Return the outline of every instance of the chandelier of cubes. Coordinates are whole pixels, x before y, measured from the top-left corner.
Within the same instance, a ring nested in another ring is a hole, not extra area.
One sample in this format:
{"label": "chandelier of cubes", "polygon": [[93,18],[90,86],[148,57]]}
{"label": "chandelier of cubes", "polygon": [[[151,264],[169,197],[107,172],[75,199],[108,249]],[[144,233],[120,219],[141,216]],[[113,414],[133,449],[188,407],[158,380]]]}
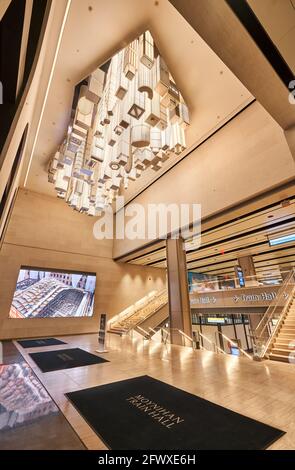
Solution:
{"label": "chandelier of cubes", "polygon": [[137,179],[146,168],[150,167],[155,171],[159,170],[171,154],[179,154],[186,148],[185,137],[185,130],[189,123],[188,109],[163,59],[157,50],[150,32],[147,31],[115,55],[107,64],[97,69],[75,89],[79,92],[77,102],[73,110],[73,117],[69,126],[67,135],[52,159],[49,168],[49,182],[54,184],[58,197],[63,198],[72,208],[92,216],[98,215],[111,205],[123,186],[126,190],[129,182]]}

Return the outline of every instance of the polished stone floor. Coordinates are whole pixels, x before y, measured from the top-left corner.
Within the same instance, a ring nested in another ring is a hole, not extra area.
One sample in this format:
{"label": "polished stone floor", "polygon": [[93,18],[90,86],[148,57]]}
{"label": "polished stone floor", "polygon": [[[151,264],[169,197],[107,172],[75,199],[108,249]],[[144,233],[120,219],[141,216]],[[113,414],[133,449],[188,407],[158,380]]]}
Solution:
{"label": "polished stone floor", "polygon": [[107,336],[107,353],[100,355],[111,361],[106,363],[46,373],[42,373],[34,363],[28,354],[32,352],[73,347],[80,347],[94,354],[97,347],[97,334],[65,336],[59,338],[69,343],[64,345],[30,349],[22,349],[15,341],[15,344],[88,449],[106,449],[105,445],[69,402],[64,393],[146,374],[240,413],[286,431],[285,435],[273,444],[269,449],[295,449],[295,365],[271,361],[257,362],[234,356],[217,355],[205,350],[194,351],[189,348],[159,344],[153,341],[145,341],[111,334]]}
{"label": "polished stone floor", "polygon": [[70,425],[48,393],[12,342],[3,342],[3,357],[0,364],[0,450],[19,449],[27,450],[31,449],[40,450],[45,449],[49,450],[60,449],[83,450],[85,447],[76,433]]}

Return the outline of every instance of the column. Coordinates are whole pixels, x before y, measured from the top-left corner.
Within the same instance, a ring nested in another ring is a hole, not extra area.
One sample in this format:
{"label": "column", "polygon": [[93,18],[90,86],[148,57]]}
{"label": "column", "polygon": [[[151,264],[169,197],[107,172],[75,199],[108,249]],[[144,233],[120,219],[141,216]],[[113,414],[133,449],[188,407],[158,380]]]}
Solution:
{"label": "column", "polygon": [[258,285],[258,282],[256,278],[256,273],[254,263],[252,257],[253,256],[245,256],[238,258],[238,262],[243,272],[245,281],[245,287],[253,287]]}
{"label": "column", "polygon": [[[183,336],[177,331],[180,330],[190,337],[192,337],[192,325],[188,287],[187,269],[186,260],[186,254],[183,239],[174,239],[168,238],[166,244],[167,262],[168,284],[169,306],[169,312],[171,339],[171,343],[174,344],[183,345],[184,341]],[[186,345],[191,345],[189,341]]]}
{"label": "column", "polygon": [[286,264],[288,265],[279,265],[280,273],[282,278],[282,282],[289,276],[290,272],[293,268],[294,267],[290,264],[291,265]]}
{"label": "column", "polygon": [[256,328],[261,320],[263,316],[263,314],[249,313],[248,318],[249,316],[250,327],[253,333],[254,333]]}

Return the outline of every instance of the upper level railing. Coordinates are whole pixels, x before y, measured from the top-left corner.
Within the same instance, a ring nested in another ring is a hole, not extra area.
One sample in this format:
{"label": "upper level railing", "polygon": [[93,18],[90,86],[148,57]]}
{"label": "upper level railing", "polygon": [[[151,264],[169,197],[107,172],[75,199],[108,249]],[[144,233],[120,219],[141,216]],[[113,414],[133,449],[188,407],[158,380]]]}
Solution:
{"label": "upper level railing", "polygon": [[[239,278],[233,277],[229,279],[210,279],[202,281],[197,282],[189,283],[189,290],[191,293],[194,292],[201,293],[205,292],[220,291],[233,290],[239,288],[244,288],[241,285],[240,287]],[[266,277],[260,277],[254,276],[244,276],[245,288],[273,286],[281,285],[282,283],[281,279],[277,277],[272,276]],[[284,275],[288,275],[290,271],[283,271],[279,274]]]}
{"label": "upper level railing", "polygon": [[255,348],[254,355],[258,358],[262,358],[266,355],[273,338],[274,338],[280,327],[287,313],[289,305],[292,300],[295,290],[295,271],[291,270],[288,275],[284,280],[275,298],[271,302],[269,306],[258,325],[252,333],[253,334],[254,350]]}

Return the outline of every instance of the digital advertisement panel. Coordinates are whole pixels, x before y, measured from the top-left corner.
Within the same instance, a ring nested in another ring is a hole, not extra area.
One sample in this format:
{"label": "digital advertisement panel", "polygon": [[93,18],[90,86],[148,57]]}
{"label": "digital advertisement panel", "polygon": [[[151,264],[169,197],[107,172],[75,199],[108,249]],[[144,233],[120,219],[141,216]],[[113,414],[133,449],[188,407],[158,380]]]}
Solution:
{"label": "digital advertisement panel", "polygon": [[85,273],[58,271],[53,270],[47,271],[38,268],[22,267],[20,269],[9,315],[10,318],[41,318],[64,317],[91,317],[93,314],[94,296],[96,281],[96,275],[93,273]]}

